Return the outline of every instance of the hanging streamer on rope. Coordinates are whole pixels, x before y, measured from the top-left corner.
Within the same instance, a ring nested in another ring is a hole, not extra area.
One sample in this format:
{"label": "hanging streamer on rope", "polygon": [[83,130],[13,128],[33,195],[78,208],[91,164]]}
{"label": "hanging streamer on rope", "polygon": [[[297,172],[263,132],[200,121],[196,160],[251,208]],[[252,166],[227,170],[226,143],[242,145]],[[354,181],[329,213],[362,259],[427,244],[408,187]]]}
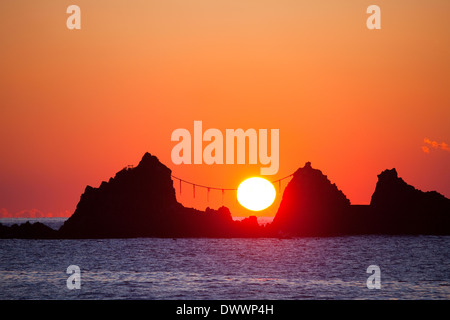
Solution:
{"label": "hanging streamer on rope", "polygon": [[[209,203],[210,195],[210,190],[221,190],[222,194],[222,205],[224,202],[225,191],[237,191],[237,188],[221,188],[209,186],[201,185],[182,179],[177,177],[173,175],[171,175],[172,178],[178,180],[179,182],[179,188],[180,196],[182,193],[182,183],[189,184],[193,186],[193,198],[196,198],[196,187],[202,188],[206,188],[207,190],[207,200]],[[271,182],[273,184],[277,183],[278,182],[279,193],[281,194],[282,188],[282,181],[289,178],[293,176],[293,174],[288,175],[282,178]]]}

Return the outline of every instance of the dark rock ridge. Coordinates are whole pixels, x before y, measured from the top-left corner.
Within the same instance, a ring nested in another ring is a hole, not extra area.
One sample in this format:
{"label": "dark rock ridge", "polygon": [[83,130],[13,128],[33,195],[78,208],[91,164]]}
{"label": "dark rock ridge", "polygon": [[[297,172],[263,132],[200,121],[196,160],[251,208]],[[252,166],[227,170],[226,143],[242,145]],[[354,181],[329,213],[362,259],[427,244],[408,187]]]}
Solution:
{"label": "dark rock ridge", "polygon": [[146,153],[143,157],[138,166],[121,170],[107,182],[103,181],[97,189],[87,185],[73,215],[56,231],[40,223],[32,224],[28,223],[7,227],[0,224],[0,238],[52,238],[56,239],[87,238],[120,238],[145,237],[257,237],[262,235],[262,230],[257,223],[256,219],[247,218],[242,221],[234,221],[228,208],[222,207],[216,210],[208,208],[204,211],[185,207],[177,202],[170,169],[165,166],[153,155]]}
{"label": "dark rock ridge", "polygon": [[28,221],[20,225],[14,223],[11,227],[5,226],[0,223],[0,238],[11,238],[34,239],[53,239],[57,237],[58,232],[55,230],[39,222],[31,223]]}
{"label": "dark rock ridge", "polygon": [[371,199],[370,207],[372,211],[374,232],[392,234],[402,233],[403,234],[450,234],[450,199],[447,198],[435,191],[425,192],[421,191],[406,183],[403,179],[399,177],[395,168],[393,169],[384,171],[378,175],[378,181],[374,192]]}
{"label": "dark rock ridge", "polygon": [[228,208],[222,207],[217,210],[208,208],[204,211],[184,207],[177,200],[171,177],[171,170],[164,165],[153,155],[146,153],[137,167],[129,169],[123,169],[107,182],[103,182],[99,188],[87,187],[78,204],[74,213],[59,230],[60,236],[68,238],[103,238],[154,237],[232,237],[247,236],[242,223],[234,221]]}
{"label": "dark rock ridge", "polygon": [[107,182],[102,182],[98,188],[87,186],[81,197],[74,213],[59,230],[54,230],[40,223],[16,225],[7,227],[0,224],[0,238],[32,238],[39,239],[161,237],[265,237],[294,236],[329,236],[363,234],[429,234],[450,235],[450,200],[436,192],[423,192],[405,183],[397,174],[395,169],[385,171],[380,174],[370,205],[360,206],[352,205],[345,195],[319,170],[312,168],[309,162],[302,168],[298,169],[285,189],[280,206],[272,224],[266,227],[259,226],[255,217],[250,217],[240,221],[234,221],[228,208],[222,207],[216,210],[208,208],[204,211],[185,207],[177,202],[170,169],[164,165],[153,155],[146,153],[137,167],[123,169]]}
{"label": "dark rock ridge", "polygon": [[295,236],[328,236],[366,234],[417,235],[421,234],[450,235],[450,200],[435,191],[425,192],[416,189],[399,178],[396,169],[386,170],[379,175],[375,190],[372,196],[370,205],[351,205],[343,193],[323,175],[321,171],[313,168],[309,162],[304,167],[297,170],[286,188],[278,211],[271,226],[273,232],[284,235]]}
{"label": "dark rock ridge", "polygon": [[303,168],[299,168],[293,175],[293,177],[285,189],[280,206],[274,219],[271,227],[276,231],[289,234],[307,236],[323,236],[334,235],[342,232],[343,222],[342,218],[346,215],[350,207],[350,202],[344,194],[333,184],[329,180],[320,170],[313,169],[308,161]]}

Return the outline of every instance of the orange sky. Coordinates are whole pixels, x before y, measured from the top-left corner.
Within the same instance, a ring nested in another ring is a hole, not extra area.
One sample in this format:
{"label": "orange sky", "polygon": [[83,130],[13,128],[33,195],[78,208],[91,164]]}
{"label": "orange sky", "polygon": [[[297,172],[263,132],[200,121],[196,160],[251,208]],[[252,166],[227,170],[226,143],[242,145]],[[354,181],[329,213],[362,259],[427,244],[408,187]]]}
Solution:
{"label": "orange sky", "polygon": [[[179,127],[193,130],[193,120],[202,120],[204,129],[280,129],[280,166],[278,174],[267,178],[274,180],[290,174],[307,161],[324,172],[355,204],[369,203],[379,172],[394,166],[405,181],[422,190],[436,190],[450,198],[449,149],[434,146],[424,139],[449,146],[450,140],[450,18],[450,2],[446,0],[410,1],[259,0],[69,1],[16,1],[0,1],[0,209],[10,214],[27,210],[55,214],[73,212],[86,185],[98,186],[126,165],[137,164],[146,151],[154,154],[178,176],[201,184],[235,189],[244,178],[259,174],[260,165],[174,165],[169,157],[174,143],[170,141],[171,132]],[[212,193],[209,204],[199,190],[194,200],[186,188],[179,199],[183,204],[200,208],[221,206],[221,195]],[[368,30],[366,8],[373,3],[381,7],[382,30]],[[76,3],[81,9],[81,30],[67,30],[66,7]],[[225,203],[236,216],[252,214],[238,205],[234,195],[227,193]],[[260,214],[274,215],[278,203]]]}

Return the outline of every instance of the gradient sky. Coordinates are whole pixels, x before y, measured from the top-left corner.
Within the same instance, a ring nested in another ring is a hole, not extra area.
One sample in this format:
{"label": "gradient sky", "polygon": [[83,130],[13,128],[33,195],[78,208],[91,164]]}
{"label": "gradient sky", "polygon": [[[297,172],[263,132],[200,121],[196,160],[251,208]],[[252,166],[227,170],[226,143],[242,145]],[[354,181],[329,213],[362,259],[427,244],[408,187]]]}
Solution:
{"label": "gradient sky", "polygon": [[[361,1],[240,0],[81,1],[6,0],[0,3],[0,215],[7,216],[32,212],[57,215],[72,214],[86,185],[97,187],[126,165],[137,164],[146,151],[155,155],[178,176],[200,184],[234,189],[247,177],[259,174],[260,165],[173,165],[170,155],[174,143],[170,141],[171,132],[179,127],[193,130],[193,120],[203,120],[203,128],[234,129],[280,129],[280,168],[278,174],[267,178],[274,180],[290,174],[309,160],[342,190],[353,204],[368,204],[381,170],[395,167],[406,182],[424,191],[435,190],[450,198],[450,125],[450,18],[450,0]],[[221,206],[221,193],[211,193],[210,202],[206,202],[206,192],[198,191],[194,200],[187,186],[178,197],[183,204],[200,208]],[[366,7],[375,3],[381,7],[381,30],[368,30]],[[66,7],[76,3],[81,9],[81,30],[68,30]],[[225,203],[236,216],[253,214],[238,205],[234,194],[226,194]],[[260,215],[274,215],[276,204]]]}

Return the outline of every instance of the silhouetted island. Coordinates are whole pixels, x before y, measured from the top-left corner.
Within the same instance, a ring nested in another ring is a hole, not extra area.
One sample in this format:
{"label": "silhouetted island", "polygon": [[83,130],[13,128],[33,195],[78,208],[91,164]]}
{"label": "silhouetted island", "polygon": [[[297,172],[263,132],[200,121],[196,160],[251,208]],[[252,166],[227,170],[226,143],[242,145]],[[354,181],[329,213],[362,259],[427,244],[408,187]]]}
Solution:
{"label": "silhouetted island", "polygon": [[303,168],[299,168],[293,175],[293,177],[286,187],[283,194],[281,203],[271,226],[275,232],[291,235],[308,236],[328,236],[346,233],[344,230],[348,222],[347,216],[350,210],[350,202],[341,190],[339,190],[336,185],[331,183],[325,175],[319,170],[311,168],[311,162],[307,162]]}
{"label": "silhouetted island", "polygon": [[137,167],[123,169],[107,182],[103,181],[98,188],[87,186],[81,197],[74,213],[59,230],[54,230],[40,223],[15,225],[8,227],[0,224],[0,238],[68,239],[73,238],[188,237],[241,237],[328,236],[366,234],[405,234],[416,235],[423,234],[450,235],[450,200],[436,192],[423,192],[405,183],[397,174],[395,169],[383,171],[378,177],[378,181],[370,205],[351,205],[345,194],[341,191],[319,170],[313,168],[309,162],[295,172],[292,179],[286,187],[278,210],[272,224],[265,227],[258,225],[256,217],[252,216],[241,221],[234,221],[228,208],[222,207],[216,210],[208,208],[204,211],[185,207],[177,201],[170,170],[153,155],[146,153]]}
{"label": "silhouetted island", "polygon": [[[242,228],[242,223],[234,221],[228,208],[222,207],[217,210],[208,208],[204,211],[185,207],[177,201],[170,170],[153,155],[146,153],[137,167],[123,169],[107,182],[102,182],[99,188],[86,187],[73,215],[66,221],[59,231],[61,237],[68,238],[117,238],[140,237],[242,237],[247,236],[247,228]],[[254,227],[258,227],[256,221]]]}
{"label": "silhouetted island", "polygon": [[409,185],[398,176],[396,169],[386,170],[379,174],[375,190],[372,196],[370,205],[352,205],[343,193],[319,170],[312,168],[309,162],[303,167],[297,170],[285,190],[279,208],[271,226],[273,232],[293,236],[328,236],[370,234],[413,235],[425,234],[432,235],[450,235],[450,200],[436,192],[423,192]]}

